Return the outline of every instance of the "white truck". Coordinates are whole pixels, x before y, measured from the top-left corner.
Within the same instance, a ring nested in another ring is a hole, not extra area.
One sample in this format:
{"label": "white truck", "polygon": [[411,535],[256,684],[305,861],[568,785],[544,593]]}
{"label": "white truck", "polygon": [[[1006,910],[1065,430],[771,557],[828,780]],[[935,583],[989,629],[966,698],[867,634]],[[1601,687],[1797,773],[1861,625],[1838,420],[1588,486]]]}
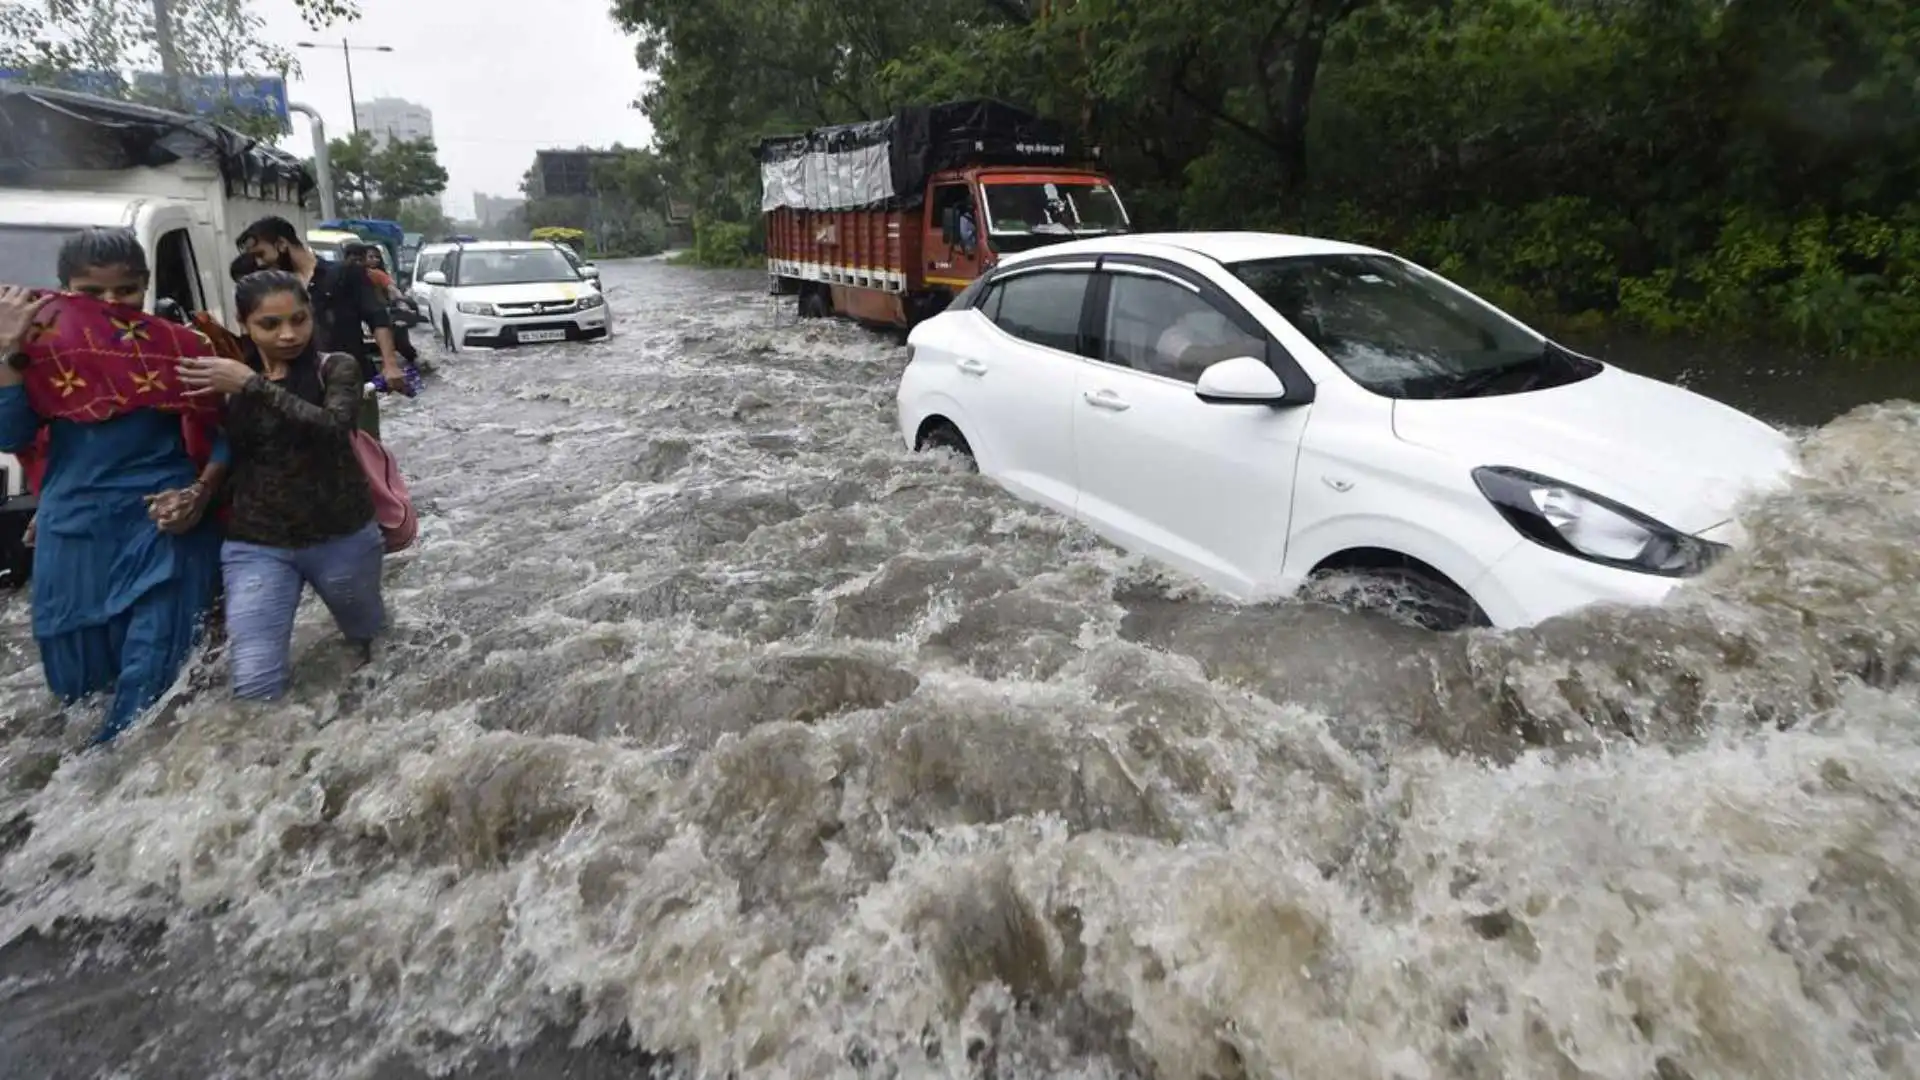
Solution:
{"label": "white truck", "polygon": [[[237,253],[238,235],[253,221],[272,214],[288,219],[303,236],[313,220],[314,179],[298,158],[204,119],[67,92],[0,83],[0,283],[55,288],[56,253],[67,236],[87,226],[133,228],[147,253],[153,275],[146,310],[203,311],[237,330],[229,266]],[[35,507],[19,461],[0,453],[0,586],[24,582],[30,562],[20,536]]]}

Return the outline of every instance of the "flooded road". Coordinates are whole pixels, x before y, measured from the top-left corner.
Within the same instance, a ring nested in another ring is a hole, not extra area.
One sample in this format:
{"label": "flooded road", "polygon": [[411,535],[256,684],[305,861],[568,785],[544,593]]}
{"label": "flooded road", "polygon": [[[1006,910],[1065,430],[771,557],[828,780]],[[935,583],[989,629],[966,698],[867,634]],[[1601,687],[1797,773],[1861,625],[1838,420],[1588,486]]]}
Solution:
{"label": "flooded road", "polygon": [[451,357],[428,394],[385,420],[422,512],[422,544],[387,565],[396,628],[373,670],[353,675],[314,605],[302,612],[293,703],[240,708],[215,684],[100,754],[75,755],[94,721],[46,707],[19,597],[0,605],[0,1077],[638,1076],[656,1066],[707,1077],[1810,1078],[1920,1075],[1920,408],[1868,405],[1806,433],[1807,479],[1746,517],[1755,544],[1657,610],[1589,612],[1524,632],[1434,637],[1321,601],[1234,608],[937,458],[907,455],[891,428],[898,346],[845,325],[774,323],[757,274],[712,276],[645,262],[604,268],[622,334],[609,344]]}

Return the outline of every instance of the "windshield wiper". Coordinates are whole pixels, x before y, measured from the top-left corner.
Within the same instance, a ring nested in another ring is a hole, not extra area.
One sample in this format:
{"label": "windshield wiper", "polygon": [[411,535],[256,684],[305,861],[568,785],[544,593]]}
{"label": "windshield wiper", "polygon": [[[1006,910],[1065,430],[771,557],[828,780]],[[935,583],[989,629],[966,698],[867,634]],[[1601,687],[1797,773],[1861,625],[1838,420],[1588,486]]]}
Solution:
{"label": "windshield wiper", "polygon": [[1549,364],[1549,350],[1543,350],[1542,354],[1461,376],[1445,386],[1444,391],[1435,396],[1446,398],[1464,398],[1480,396],[1516,372],[1531,369],[1536,376],[1544,371]]}

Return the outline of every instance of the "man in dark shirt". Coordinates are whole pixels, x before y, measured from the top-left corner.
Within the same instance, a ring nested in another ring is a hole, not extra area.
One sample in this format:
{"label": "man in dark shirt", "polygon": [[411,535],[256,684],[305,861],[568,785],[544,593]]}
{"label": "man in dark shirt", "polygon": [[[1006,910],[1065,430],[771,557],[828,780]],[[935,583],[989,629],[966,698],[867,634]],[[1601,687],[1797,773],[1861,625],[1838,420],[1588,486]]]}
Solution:
{"label": "man in dark shirt", "polygon": [[[241,236],[240,243],[262,268],[281,269],[295,274],[306,281],[316,319],[316,331],[321,352],[346,352],[359,360],[364,381],[371,381],[377,371],[385,375],[388,386],[405,386],[405,378],[396,349],[387,300],[368,277],[363,266],[322,261],[304,244],[293,224],[280,217],[267,217],[253,223]],[[372,332],[382,361],[377,369],[368,353],[362,331],[363,325]]]}

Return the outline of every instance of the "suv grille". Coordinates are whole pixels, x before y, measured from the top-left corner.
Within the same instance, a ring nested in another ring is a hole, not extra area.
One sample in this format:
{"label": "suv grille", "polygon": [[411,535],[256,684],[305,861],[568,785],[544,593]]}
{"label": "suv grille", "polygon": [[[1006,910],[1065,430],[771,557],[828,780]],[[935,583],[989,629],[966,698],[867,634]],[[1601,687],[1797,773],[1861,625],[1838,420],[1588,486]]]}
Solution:
{"label": "suv grille", "polygon": [[503,303],[494,305],[501,316],[514,318],[523,317],[548,316],[573,313],[579,310],[579,300],[558,300],[549,302],[519,303]]}

